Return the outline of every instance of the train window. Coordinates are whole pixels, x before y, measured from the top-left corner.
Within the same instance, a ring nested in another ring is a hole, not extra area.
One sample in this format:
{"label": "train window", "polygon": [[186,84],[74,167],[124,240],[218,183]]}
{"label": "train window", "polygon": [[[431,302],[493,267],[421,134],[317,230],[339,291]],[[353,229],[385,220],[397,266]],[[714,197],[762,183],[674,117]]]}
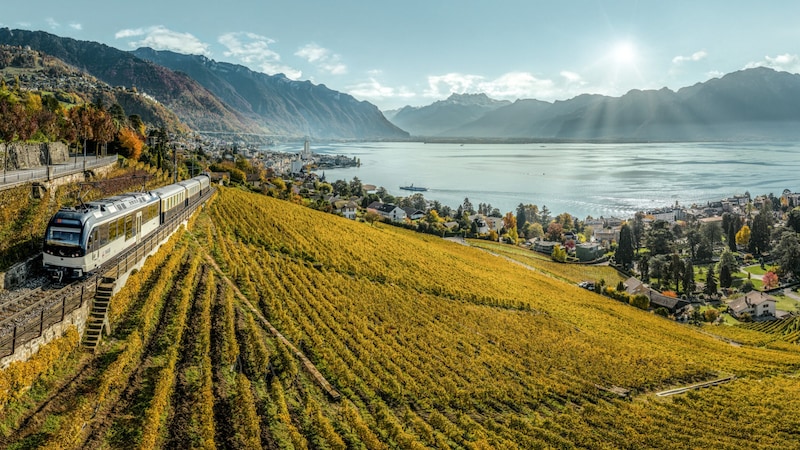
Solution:
{"label": "train window", "polygon": [[122,217],[117,220],[117,236],[122,236],[124,232],[125,228],[124,227],[124,217]]}
{"label": "train window", "polygon": [[47,233],[47,243],[51,245],[65,245],[78,247],[80,244],[79,237],[80,239],[80,229],[68,228],[62,228],[50,227]]}
{"label": "train window", "polygon": [[97,244],[101,247],[104,246],[108,243],[109,239],[109,226],[110,225],[107,224],[103,225],[98,228],[99,232],[99,234],[98,238],[99,244]]}
{"label": "train window", "polygon": [[117,237],[117,221],[113,221],[108,224],[109,230],[109,240],[112,241],[116,239]]}
{"label": "train window", "polygon": [[125,217],[125,234],[126,240],[130,239],[134,236],[133,219],[133,215],[129,215]]}

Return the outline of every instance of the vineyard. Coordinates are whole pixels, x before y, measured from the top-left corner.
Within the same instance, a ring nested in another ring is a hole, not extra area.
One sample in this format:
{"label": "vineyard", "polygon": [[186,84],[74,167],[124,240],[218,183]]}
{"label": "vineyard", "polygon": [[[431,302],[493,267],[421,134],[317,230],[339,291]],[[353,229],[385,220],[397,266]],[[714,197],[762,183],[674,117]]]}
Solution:
{"label": "vineyard", "polygon": [[[800,425],[799,346],[731,345],[711,328],[690,328],[576,287],[574,280],[602,278],[615,283],[618,276],[603,269],[583,275],[580,265],[560,273],[565,266],[492,247],[491,251],[525,263],[516,264],[482,250],[380,224],[358,223],[266,197],[223,188],[218,197],[137,272],[111,301],[112,333],[93,355],[63,350],[63,357],[49,367],[13,365],[7,373],[37,374],[39,380],[28,390],[21,377],[0,379],[12,395],[1,397],[0,446],[10,448],[255,448],[336,449],[441,448],[445,449],[624,448],[796,448]],[[655,397],[655,391],[733,375],[734,382],[667,398]],[[302,352],[341,396],[333,397],[294,354],[295,348]],[[755,340],[758,331],[738,329]]]}

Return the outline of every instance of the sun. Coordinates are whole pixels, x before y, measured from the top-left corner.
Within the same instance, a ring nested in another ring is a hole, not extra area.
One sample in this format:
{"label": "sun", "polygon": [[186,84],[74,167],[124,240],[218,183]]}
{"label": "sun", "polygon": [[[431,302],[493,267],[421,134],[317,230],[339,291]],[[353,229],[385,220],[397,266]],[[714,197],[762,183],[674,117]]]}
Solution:
{"label": "sun", "polygon": [[613,60],[619,64],[631,64],[635,62],[636,58],[636,50],[634,46],[631,42],[625,41],[618,43],[612,48],[611,53]]}

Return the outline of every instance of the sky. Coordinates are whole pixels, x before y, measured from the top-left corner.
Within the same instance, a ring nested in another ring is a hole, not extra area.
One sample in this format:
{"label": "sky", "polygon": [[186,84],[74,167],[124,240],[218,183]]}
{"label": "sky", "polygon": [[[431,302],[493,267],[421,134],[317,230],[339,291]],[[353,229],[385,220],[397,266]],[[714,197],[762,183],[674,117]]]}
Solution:
{"label": "sky", "polygon": [[227,0],[223,1],[145,0],[31,0],[4,4],[0,16],[0,27],[47,31],[60,36],[99,42],[127,51],[143,46],[203,56],[216,60],[238,64],[272,75],[280,72],[295,80],[307,80],[373,103],[382,110],[427,105],[455,93],[484,93],[495,99],[565,100],[584,93],[620,96],[632,89],[677,89],[745,68],[765,66],[794,73],[800,73],[800,1],[663,1],[407,0],[390,2],[379,0]]}

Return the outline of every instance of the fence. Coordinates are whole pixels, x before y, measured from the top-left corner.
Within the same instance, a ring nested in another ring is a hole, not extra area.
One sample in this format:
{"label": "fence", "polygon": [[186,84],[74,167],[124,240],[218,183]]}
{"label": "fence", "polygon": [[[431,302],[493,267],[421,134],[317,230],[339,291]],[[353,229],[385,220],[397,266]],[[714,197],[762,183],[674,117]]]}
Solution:
{"label": "fence", "polygon": [[57,165],[49,165],[41,168],[24,170],[4,171],[0,180],[0,190],[14,187],[26,183],[37,181],[48,181],[52,179],[86,171],[86,170],[107,165],[114,163],[117,159],[116,155],[99,158],[94,157],[86,158],[82,157],[76,158],[71,162]]}
{"label": "fence", "polygon": [[63,321],[66,316],[76,310],[83,307],[85,302],[92,301],[97,287],[105,276],[117,279],[132,268],[178,228],[181,223],[188,219],[198,206],[210,197],[213,192],[210,188],[207,194],[147,237],[141,243],[130,249],[108,264],[102,267],[85,280],[71,284],[23,310],[0,323],[0,358],[13,355],[18,347],[42,336],[43,332],[50,327]]}

